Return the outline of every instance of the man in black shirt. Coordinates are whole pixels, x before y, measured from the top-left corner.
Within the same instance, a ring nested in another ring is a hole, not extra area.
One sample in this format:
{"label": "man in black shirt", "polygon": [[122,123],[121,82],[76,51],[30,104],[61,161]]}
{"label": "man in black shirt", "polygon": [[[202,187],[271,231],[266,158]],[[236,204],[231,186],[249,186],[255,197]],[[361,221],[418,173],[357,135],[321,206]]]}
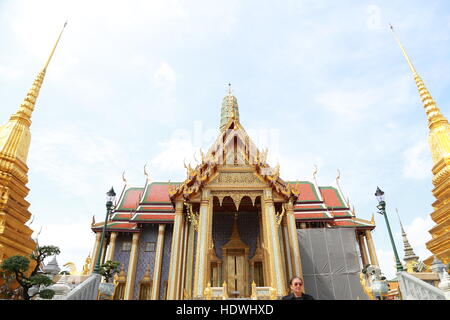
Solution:
{"label": "man in black shirt", "polygon": [[292,292],[286,296],[283,297],[282,300],[315,300],[312,296],[305,293],[303,293],[303,281],[304,280],[299,277],[295,276],[290,281],[290,287],[292,291]]}

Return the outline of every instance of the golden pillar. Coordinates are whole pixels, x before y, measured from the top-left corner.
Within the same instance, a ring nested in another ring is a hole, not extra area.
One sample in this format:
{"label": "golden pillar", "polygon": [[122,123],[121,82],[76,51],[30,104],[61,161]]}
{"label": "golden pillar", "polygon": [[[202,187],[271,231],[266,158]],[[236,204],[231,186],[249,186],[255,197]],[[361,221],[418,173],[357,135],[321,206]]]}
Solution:
{"label": "golden pillar", "polygon": [[186,292],[190,295],[188,296],[192,296],[193,282],[192,284],[193,279],[194,259],[194,247],[195,229],[193,224],[189,223],[188,231],[189,235],[188,238],[187,251],[186,272],[186,277],[185,284]]}
{"label": "golden pillar", "polygon": [[136,275],[136,269],[138,258],[139,241],[140,233],[133,233],[131,251],[129,261],[127,276],[127,281],[125,289],[125,293],[124,300],[133,300],[134,296],[134,291]]}
{"label": "golden pillar", "polygon": [[[284,234],[285,227],[282,222],[278,225],[278,235],[278,236],[280,244],[281,257],[284,268],[284,272],[285,278],[284,280],[286,284],[287,282],[287,278],[289,274],[290,258],[288,261],[287,259],[288,255],[286,255],[286,244]],[[275,222],[278,224],[277,221]]]}
{"label": "golden pillar", "polygon": [[101,265],[105,263],[105,259],[108,247],[108,243],[106,237],[106,233],[105,236],[105,240],[103,245],[101,258],[100,261],[100,265]]}
{"label": "golden pillar", "polygon": [[183,292],[185,287],[186,271],[187,244],[188,234],[188,219],[184,219],[183,231],[183,235],[181,244],[181,248],[182,256],[181,254],[180,272],[179,289],[178,295],[182,300],[183,296]]}
{"label": "golden pillar", "polygon": [[287,279],[288,279],[292,278],[293,274],[292,261],[293,261],[291,253],[289,234],[287,222],[287,218],[288,217],[284,216],[281,223],[282,228],[282,232],[283,246],[285,259],[286,271],[286,275]]}
{"label": "golden pillar", "polygon": [[372,236],[370,230],[366,230],[365,233],[368,247],[369,251],[370,260],[372,265],[379,266],[379,265],[375,249]]}
{"label": "golden pillar", "polygon": [[100,245],[101,236],[101,232],[96,232],[95,241],[92,253],[92,258],[90,268],[90,272],[92,273],[95,267],[96,262],[98,258],[99,251]]}
{"label": "golden pillar", "polygon": [[181,269],[181,254],[182,256],[181,248],[182,236],[184,220],[183,208],[184,208],[183,200],[177,200],[175,206],[175,216],[172,239],[171,250],[170,265],[169,270],[168,285],[168,289],[167,300],[173,300],[178,299],[179,282]]}
{"label": "golden pillar", "polygon": [[118,233],[116,232],[112,232],[110,236],[109,244],[108,248],[108,252],[106,260],[109,261],[113,261],[114,258],[116,241]]}
{"label": "golden pillar", "polygon": [[294,211],[293,206],[293,201],[289,200],[287,204],[287,211],[286,209],[287,214],[286,216],[288,228],[290,245],[293,273],[296,276],[302,277],[302,269],[299,243],[297,231]]}
{"label": "golden pillar", "polygon": [[207,279],[208,255],[208,238],[209,240],[208,233],[210,229],[209,225],[211,221],[209,214],[211,211],[209,207],[211,203],[210,194],[210,190],[206,189],[202,189],[202,196],[200,208],[199,223],[199,228],[197,240],[196,263],[195,267],[194,280],[194,291],[193,298],[202,298],[204,290],[206,285]]}
{"label": "golden pillar", "polygon": [[261,225],[263,238],[262,240],[263,260],[264,264],[263,269],[265,286],[271,286],[274,280],[272,277],[273,273],[273,260],[271,257],[271,243],[269,237],[267,218],[266,219],[267,214],[267,210],[263,200],[262,199],[261,214]]}
{"label": "golden pillar", "polygon": [[363,234],[358,234],[358,240],[361,256],[363,267],[369,263],[368,258],[366,246],[365,242],[365,238]]}
{"label": "golden pillar", "polygon": [[264,202],[266,209],[266,219],[269,241],[270,245],[269,247],[270,259],[273,264],[272,275],[271,277],[274,283],[270,285],[275,287],[275,289],[278,296],[284,295],[286,286],[285,277],[284,267],[282,261],[282,256],[281,251],[280,240],[278,234],[278,225],[275,220],[275,209],[272,196],[272,189],[264,189]]}
{"label": "golden pillar", "polygon": [[161,275],[163,255],[164,246],[165,224],[159,224],[156,251],[155,261],[153,269],[153,282],[151,294],[151,300],[158,300],[159,296],[161,281]]}

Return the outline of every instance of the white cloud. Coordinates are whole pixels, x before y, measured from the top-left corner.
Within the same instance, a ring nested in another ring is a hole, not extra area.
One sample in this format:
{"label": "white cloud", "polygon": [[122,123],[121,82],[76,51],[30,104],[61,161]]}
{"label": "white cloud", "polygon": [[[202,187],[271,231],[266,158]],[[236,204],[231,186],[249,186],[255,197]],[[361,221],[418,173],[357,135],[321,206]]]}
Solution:
{"label": "white cloud", "polygon": [[[90,229],[90,225],[81,223],[75,223],[72,221],[61,221],[58,223],[46,223],[43,225],[35,224],[31,225],[36,232],[32,233],[34,238],[42,226],[42,230],[38,237],[39,245],[54,245],[60,248],[61,253],[56,257],[60,268],[63,269],[63,265],[68,262],[74,262],[79,273],[82,269],[83,265],[88,254],[93,255],[90,251],[93,248],[95,239],[94,234]],[[49,259],[48,257],[44,263],[48,263]]]}
{"label": "white cloud", "polygon": [[73,127],[55,128],[34,132],[30,152],[29,162],[32,166],[34,171],[39,173],[55,183],[65,191],[77,196],[85,196],[102,190],[111,183],[111,172],[121,172],[124,164],[130,161],[128,157],[121,146],[113,141],[101,136],[94,136]]}
{"label": "white cloud", "polygon": [[354,90],[350,91],[342,90],[331,90],[323,93],[316,96],[316,102],[322,105],[329,110],[350,120],[356,121],[366,117],[366,113],[372,104],[373,105],[377,98],[377,95],[371,90],[359,90],[361,91]]}
{"label": "white cloud", "polygon": [[403,173],[404,177],[416,179],[428,179],[431,177],[431,173],[432,163],[428,144],[424,139],[413,146],[409,148],[404,152],[403,156],[404,160]]}
{"label": "white cloud", "polygon": [[375,5],[370,5],[366,7],[367,18],[367,22],[366,20],[367,27],[371,30],[378,30],[382,29],[381,26],[381,9],[379,6]]}
{"label": "white cloud", "polygon": [[166,62],[161,62],[161,63],[155,73],[154,72],[153,80],[156,86],[167,90],[171,90],[174,89],[176,82],[176,74],[175,72],[170,65]]}
{"label": "white cloud", "polygon": [[[198,150],[194,146],[187,130],[179,130],[168,140],[157,143],[162,150],[151,160],[151,166],[157,169],[158,174],[169,176],[169,177],[175,173],[180,174],[185,171],[184,166],[184,160],[186,161],[186,165],[190,163],[192,167],[195,164],[194,155]],[[198,155],[195,159],[199,160]]]}
{"label": "white cloud", "polygon": [[394,254],[392,250],[383,250],[377,249],[376,251],[379,264],[382,272],[386,277],[389,280],[395,277],[396,277],[396,265],[395,258]]}
{"label": "white cloud", "polygon": [[15,79],[22,74],[21,73],[16,67],[14,67],[4,65],[0,65],[0,79],[11,80],[11,79]]}

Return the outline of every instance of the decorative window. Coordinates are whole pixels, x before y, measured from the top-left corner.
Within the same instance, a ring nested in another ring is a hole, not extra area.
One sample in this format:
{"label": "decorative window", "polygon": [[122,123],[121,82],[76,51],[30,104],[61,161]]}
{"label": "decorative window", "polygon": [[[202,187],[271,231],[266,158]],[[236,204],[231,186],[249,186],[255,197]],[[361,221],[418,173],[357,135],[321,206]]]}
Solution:
{"label": "decorative window", "polygon": [[121,250],[124,251],[131,251],[131,242],[124,242],[122,245],[122,246]]}
{"label": "decorative window", "polygon": [[145,252],[155,252],[156,248],[156,243],[154,242],[148,242],[146,243],[145,244]]}

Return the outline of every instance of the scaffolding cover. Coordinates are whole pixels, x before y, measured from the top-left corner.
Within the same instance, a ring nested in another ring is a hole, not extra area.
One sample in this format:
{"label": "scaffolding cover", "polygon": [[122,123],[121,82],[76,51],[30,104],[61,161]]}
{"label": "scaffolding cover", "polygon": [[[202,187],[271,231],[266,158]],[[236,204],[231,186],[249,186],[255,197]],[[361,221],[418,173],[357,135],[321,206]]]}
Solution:
{"label": "scaffolding cover", "polygon": [[364,293],[359,276],[361,270],[357,248],[357,244],[354,229],[348,229],[338,228],[334,229],[325,228],[321,229],[297,229],[300,248],[302,268],[305,288],[305,292],[312,295],[315,299],[322,300],[368,300],[368,296]]}

